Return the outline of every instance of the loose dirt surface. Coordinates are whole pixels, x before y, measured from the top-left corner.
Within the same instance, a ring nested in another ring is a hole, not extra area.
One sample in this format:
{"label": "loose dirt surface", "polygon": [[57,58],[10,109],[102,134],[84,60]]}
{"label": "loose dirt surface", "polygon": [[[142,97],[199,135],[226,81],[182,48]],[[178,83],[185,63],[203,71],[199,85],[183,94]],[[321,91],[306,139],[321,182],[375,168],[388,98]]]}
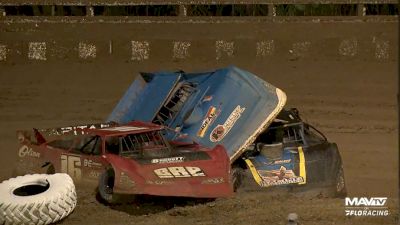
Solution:
{"label": "loose dirt surface", "polygon": [[[136,203],[114,206],[106,206],[96,200],[94,187],[78,186],[79,203],[74,213],[59,224],[236,224],[284,224],[287,213],[296,212],[303,224],[394,224],[398,222],[397,203],[398,187],[397,97],[397,62],[354,61],[348,62],[341,60],[334,61],[292,61],[262,62],[241,60],[235,64],[258,75],[286,92],[288,96],[287,107],[297,107],[306,120],[324,132],[329,140],[337,143],[342,153],[349,196],[360,197],[388,196],[390,213],[389,217],[366,217],[362,218],[346,217],[344,213],[344,200],[319,197],[315,194],[300,195],[283,192],[270,192],[266,190],[241,189],[233,198],[204,202],[199,202],[192,199],[162,198],[139,199]],[[195,64],[174,62],[146,62],[141,64],[126,62],[107,62],[102,63],[58,63],[0,64],[0,135],[1,139],[0,180],[8,178],[16,158],[17,143],[14,130],[21,129],[55,127],[93,122],[100,122],[105,119],[134,78],[138,71],[174,70],[198,71],[225,66],[221,64],[204,62]]]}

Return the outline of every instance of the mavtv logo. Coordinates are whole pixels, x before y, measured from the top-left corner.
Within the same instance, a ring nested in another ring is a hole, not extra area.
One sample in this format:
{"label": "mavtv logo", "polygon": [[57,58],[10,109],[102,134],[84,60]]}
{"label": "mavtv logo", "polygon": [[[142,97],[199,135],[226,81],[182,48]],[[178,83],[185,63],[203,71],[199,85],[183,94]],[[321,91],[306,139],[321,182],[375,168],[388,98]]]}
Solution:
{"label": "mavtv logo", "polygon": [[369,198],[365,197],[359,197],[361,198],[356,197],[352,198],[346,197],[345,200],[345,205],[348,206],[366,206],[364,207],[370,206],[377,207],[381,207],[385,206],[387,199],[387,197],[373,197]]}

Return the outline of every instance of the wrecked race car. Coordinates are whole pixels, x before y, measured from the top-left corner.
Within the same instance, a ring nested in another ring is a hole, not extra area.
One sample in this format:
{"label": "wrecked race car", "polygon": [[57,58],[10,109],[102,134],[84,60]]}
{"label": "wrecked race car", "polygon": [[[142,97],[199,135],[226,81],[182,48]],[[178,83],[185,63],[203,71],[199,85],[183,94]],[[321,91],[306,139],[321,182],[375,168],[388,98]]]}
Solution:
{"label": "wrecked race car", "polygon": [[[282,186],[309,186],[318,185],[333,188],[336,196],[343,196],[346,192],[341,158],[336,144],[328,142],[326,137],[319,131],[312,126],[302,121],[297,110],[282,110],[286,102],[286,96],[284,92],[251,73],[235,67],[229,67],[209,72],[199,73],[186,73],[182,71],[175,72],[141,73],[131,85],[106,121],[125,122],[133,120],[142,120],[164,125],[180,132],[205,146],[210,147],[220,144],[224,146],[230,159],[232,167],[232,175],[235,188],[240,184],[241,170],[245,168],[249,168],[258,184],[263,187]],[[165,136],[169,139],[183,138],[172,133]]]}
{"label": "wrecked race car", "polygon": [[141,73],[131,85],[107,119],[110,122],[125,123],[135,120],[146,121],[166,126],[181,133],[170,132],[166,134],[167,139],[172,140],[179,138],[185,135],[202,145],[212,148],[219,144],[225,147],[231,162],[236,161],[262,131],[265,130],[282,109],[286,102],[286,96],[284,92],[252,74],[236,67],[229,67],[209,72],[197,73],[173,72]]}
{"label": "wrecked race car", "polygon": [[[297,110],[285,110],[286,96],[284,92],[250,73],[234,67],[229,67],[215,71],[200,73],[170,72],[142,73],[136,78],[107,119],[107,123],[92,127],[98,134],[102,147],[100,153],[82,148],[80,152],[74,152],[72,147],[66,152],[58,153],[46,158],[53,158],[54,162],[39,162],[47,165],[47,172],[58,171],[65,171],[76,178],[76,174],[82,174],[85,179],[100,180],[99,189],[103,198],[111,202],[115,199],[113,192],[124,193],[146,193],[154,195],[169,195],[177,184],[183,191],[174,195],[183,196],[206,197],[221,197],[229,195],[240,186],[243,169],[249,169],[257,184],[263,187],[306,187],[321,186],[326,187],[338,196],[343,196],[346,192],[341,158],[336,144],[328,142],[325,136],[312,126],[302,121]],[[126,152],[122,150],[123,143],[119,141],[120,151],[109,151],[100,130],[107,126],[112,128],[116,124],[126,124],[136,120],[146,121],[166,128],[161,132],[167,151],[160,155],[147,149],[142,149],[134,153],[130,151]],[[50,149],[32,151],[32,145],[22,145],[20,152],[25,156],[41,158]],[[43,143],[49,143],[48,139],[40,138],[40,132],[35,131],[37,142],[47,147],[60,148]],[[183,152],[190,150],[190,154],[200,151],[207,158],[182,156]],[[75,128],[61,129],[62,134],[68,132],[75,134],[88,128]],[[199,168],[207,177],[192,175],[192,167]],[[139,169],[150,168],[142,177],[136,175]],[[146,160],[137,158],[139,152],[145,156]],[[123,189],[122,183],[126,184],[131,188]],[[189,175],[186,179],[181,179],[183,175]],[[169,164],[158,168],[159,164]],[[186,163],[181,157],[190,160]],[[216,151],[215,156],[209,153]],[[181,143],[182,147],[175,147]]]}
{"label": "wrecked race car", "polygon": [[34,130],[34,139],[25,132],[18,132],[21,145],[19,155],[25,162],[29,161],[33,169],[47,166],[47,173],[61,172],[69,174],[75,181],[88,180],[99,181],[99,195],[108,202],[115,202],[117,194],[144,194],[164,196],[178,196],[211,198],[232,196],[233,192],[230,176],[230,163],[224,146],[218,145],[211,149],[192,142],[167,141],[163,136],[166,130],[163,126],[135,121],[122,126],[113,123],[103,124],[99,126],[87,126],[90,128],[58,129],[52,129],[62,131],[60,135],[53,135],[49,142],[38,130]]}
{"label": "wrecked race car", "polygon": [[254,179],[257,184],[262,187],[271,187],[283,185],[286,187],[296,188],[303,187],[309,189],[312,187],[324,190],[323,194],[336,197],[345,197],[347,193],[341,157],[336,143],[331,143],[321,132],[311,125],[302,120],[297,109],[293,108],[288,110],[284,109],[272,123],[269,128],[259,135],[254,143],[248,147],[248,151],[243,154],[242,168],[248,167]]}

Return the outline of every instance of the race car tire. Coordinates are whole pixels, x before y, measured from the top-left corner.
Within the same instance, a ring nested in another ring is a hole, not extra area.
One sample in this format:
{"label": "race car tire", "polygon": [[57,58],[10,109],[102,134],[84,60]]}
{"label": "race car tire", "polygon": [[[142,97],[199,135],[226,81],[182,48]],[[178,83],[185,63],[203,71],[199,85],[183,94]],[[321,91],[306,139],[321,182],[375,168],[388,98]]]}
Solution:
{"label": "race car tire", "polygon": [[102,173],[99,178],[98,193],[100,196],[100,198],[109,204],[117,204],[122,202],[123,200],[120,194],[115,194],[113,190],[114,186],[115,178],[115,173],[113,169],[108,169]]}
{"label": "race car tire", "polygon": [[345,181],[343,166],[341,165],[340,165],[337,170],[336,174],[335,179],[333,190],[334,196],[339,198],[343,198],[347,196],[347,191]]}
{"label": "race car tire", "polygon": [[101,174],[99,178],[98,193],[100,195],[101,199],[110,204],[113,204],[118,202],[117,200],[117,196],[113,193],[113,189],[115,180],[115,174],[113,170],[112,169],[108,169]]}
{"label": "race car tire", "polygon": [[113,169],[108,169],[102,173],[99,178],[98,193],[97,193],[99,198],[100,196],[100,201],[102,202],[110,205],[119,204],[129,203],[135,200],[135,196],[134,195],[124,194],[118,194],[113,191],[115,179],[115,174]]}
{"label": "race car tire", "polygon": [[42,224],[44,225],[54,223],[61,220],[73,212],[77,203],[77,197],[74,183],[69,175],[59,173],[51,175],[43,174],[34,174],[21,176],[9,179],[0,183],[0,224]]}
{"label": "race car tire", "polygon": [[233,190],[236,192],[238,190],[242,183],[243,177],[243,169],[239,167],[233,167],[231,172],[232,174],[232,180]]}

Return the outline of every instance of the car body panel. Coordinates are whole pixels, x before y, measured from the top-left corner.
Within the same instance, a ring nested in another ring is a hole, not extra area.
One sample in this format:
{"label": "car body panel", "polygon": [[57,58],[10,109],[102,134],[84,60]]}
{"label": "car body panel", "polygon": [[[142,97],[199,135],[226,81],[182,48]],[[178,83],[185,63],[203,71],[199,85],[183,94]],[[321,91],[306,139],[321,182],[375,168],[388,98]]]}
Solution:
{"label": "car body panel", "polygon": [[[259,78],[253,74],[235,67],[230,67],[203,73],[186,73],[182,72],[170,73],[160,73],[146,74],[138,77],[124,95],[107,120],[122,123],[134,120],[142,120],[161,124],[181,133],[178,137],[173,131],[166,135],[168,139],[175,140],[187,137],[206,147],[212,148],[219,144],[223,145],[227,150],[231,162],[235,161],[264,129],[271,123],[286,103],[286,96],[284,92]],[[148,101],[153,94],[158,96],[157,105],[161,95],[164,99],[161,108],[151,107],[146,104],[142,104],[144,100]],[[167,84],[159,82],[159,76],[171,82]],[[142,85],[144,80],[146,80],[145,88],[139,89],[134,88]],[[176,81],[175,86],[169,85]],[[164,91],[170,87],[170,92]]]}
{"label": "car body panel", "polygon": [[[21,166],[25,166],[25,171],[39,170],[42,165],[52,165],[55,172],[68,173],[76,182],[85,181],[98,181],[100,174],[112,167],[115,174],[115,193],[160,195],[165,196],[181,196],[210,198],[232,196],[233,190],[230,179],[230,164],[225,148],[219,145],[211,149],[202,146],[196,143],[168,142],[160,135],[164,130],[163,126],[135,121],[124,125],[113,124],[102,128],[92,128],[72,129],[68,132],[62,133],[58,137],[52,136],[52,140],[38,144],[27,137],[23,138],[19,152]],[[158,146],[162,146],[161,151],[167,152],[163,155],[152,157],[144,153],[157,150]],[[37,132],[36,140],[47,140]],[[111,148],[117,143],[117,153]],[[127,138],[136,142],[128,145]],[[27,164],[32,165],[27,169]]]}
{"label": "car body panel", "polygon": [[[341,166],[341,158],[336,144],[329,142],[323,134],[310,125],[302,121],[296,108],[290,110],[283,110],[269,129],[268,129],[260,135],[253,146],[252,154],[244,158],[247,166],[251,171],[254,179],[260,186],[265,187],[284,185],[292,185],[315,184],[331,185],[332,179],[336,174],[337,169]],[[279,137],[279,132],[283,134]]]}

